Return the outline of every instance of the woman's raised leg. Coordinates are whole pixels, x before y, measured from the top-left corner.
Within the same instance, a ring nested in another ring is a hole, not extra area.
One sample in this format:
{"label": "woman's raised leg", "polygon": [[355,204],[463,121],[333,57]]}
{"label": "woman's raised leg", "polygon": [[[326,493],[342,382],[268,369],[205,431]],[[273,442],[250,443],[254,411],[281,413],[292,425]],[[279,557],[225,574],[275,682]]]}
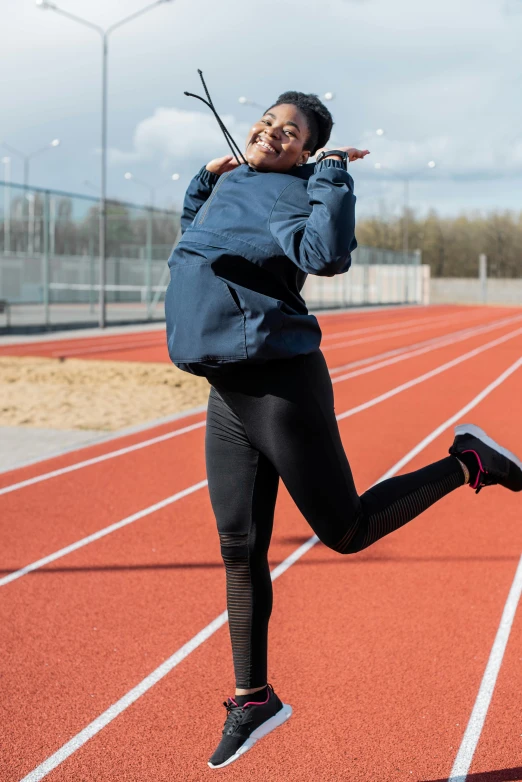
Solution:
{"label": "woman's raised leg", "polygon": [[296,504],[319,538],[331,548],[342,553],[351,553],[364,548],[413,519],[435,502],[465,483],[465,469],[455,456],[448,456],[420,470],[385,481],[359,496],[356,489],[337,426],[331,380],[322,354],[318,352],[254,368],[219,389],[230,408],[240,416],[250,442],[274,465]]}

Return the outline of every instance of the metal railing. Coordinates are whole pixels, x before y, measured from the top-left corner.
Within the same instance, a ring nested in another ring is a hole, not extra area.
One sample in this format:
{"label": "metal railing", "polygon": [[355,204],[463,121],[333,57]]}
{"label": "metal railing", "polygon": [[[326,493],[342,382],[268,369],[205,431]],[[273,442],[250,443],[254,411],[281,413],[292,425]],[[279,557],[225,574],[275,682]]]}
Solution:
{"label": "metal railing", "polygon": [[[62,323],[68,320],[94,323],[96,291],[100,290],[99,267],[99,200],[94,197],[0,182],[0,297],[12,304],[13,324],[50,326],[57,320]],[[134,313],[113,306],[108,309],[108,321],[120,321],[127,318],[150,319],[152,303],[167,259],[178,234],[180,215],[174,211],[152,208],[121,201],[107,201],[107,243],[106,284],[108,304],[140,302]],[[55,305],[78,304],[89,304],[88,310],[64,313],[59,314]],[[141,291],[136,298],[134,289]]]}
{"label": "metal railing", "polygon": [[[99,277],[99,200],[93,197],[0,182],[0,299],[9,302],[12,327],[17,329],[93,325],[98,322],[99,293],[101,285]],[[163,318],[162,302],[169,278],[167,260],[178,237],[180,217],[176,212],[111,200],[107,206],[107,253],[105,287],[108,324]],[[330,278],[309,276],[302,294],[311,308],[360,304],[416,302],[425,298],[419,252],[403,253],[359,246],[353,256],[353,267],[348,274]],[[0,328],[7,326],[0,313]]]}

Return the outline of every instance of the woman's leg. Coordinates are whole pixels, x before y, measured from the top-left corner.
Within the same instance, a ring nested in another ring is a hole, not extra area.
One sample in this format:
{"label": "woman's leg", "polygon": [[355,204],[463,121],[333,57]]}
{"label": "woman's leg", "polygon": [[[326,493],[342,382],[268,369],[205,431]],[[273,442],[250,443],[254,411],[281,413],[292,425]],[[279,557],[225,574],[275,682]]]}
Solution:
{"label": "woman's leg", "polygon": [[267,457],[252,446],[237,415],[226,404],[212,387],[209,398],[206,434],[206,459],[210,498],[217,522],[222,555],[226,570],[227,604],[236,682],[236,693],[263,688],[267,683],[267,643],[268,625],[272,607],[272,586],[267,557],[271,537],[279,477]]}
{"label": "woman's leg", "polygon": [[411,520],[435,502],[464,483],[464,471],[458,458],[450,456],[415,472],[388,480],[358,496],[339,433],[335,415],[332,385],[323,355],[319,352],[283,361],[276,361],[236,374],[233,381],[219,381],[219,393],[242,422],[249,442],[273,464],[300,510],[320,539],[331,548],[342,553],[350,553],[361,550]]}

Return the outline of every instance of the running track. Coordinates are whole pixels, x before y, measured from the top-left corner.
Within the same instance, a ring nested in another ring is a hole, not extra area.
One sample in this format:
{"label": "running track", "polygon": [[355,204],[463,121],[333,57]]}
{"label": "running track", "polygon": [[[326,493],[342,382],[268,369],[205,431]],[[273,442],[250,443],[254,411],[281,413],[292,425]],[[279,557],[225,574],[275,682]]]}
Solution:
{"label": "running track", "polygon": [[[281,486],[270,558],[276,579],[271,631],[270,682],[295,711],[290,721],[221,773],[205,766],[225,719],[221,701],[234,690],[224,606],[224,575],[207,491],[203,456],[204,418],[203,413],[0,475],[2,649],[2,780],[190,782],[221,774],[232,780],[315,780],[499,782],[522,779],[522,722],[519,709],[522,686],[522,614],[517,608],[522,579],[522,498],[493,486],[476,497],[468,488],[455,492],[415,521],[362,553],[342,558],[319,543]],[[522,422],[517,410],[522,391],[522,309],[436,307],[322,316],[323,347],[333,378],[340,429],[360,491],[387,473],[415,468],[448,452],[454,419],[476,421],[513,450],[522,452]],[[165,361],[162,331],[4,346],[0,355],[74,355],[82,358]]]}

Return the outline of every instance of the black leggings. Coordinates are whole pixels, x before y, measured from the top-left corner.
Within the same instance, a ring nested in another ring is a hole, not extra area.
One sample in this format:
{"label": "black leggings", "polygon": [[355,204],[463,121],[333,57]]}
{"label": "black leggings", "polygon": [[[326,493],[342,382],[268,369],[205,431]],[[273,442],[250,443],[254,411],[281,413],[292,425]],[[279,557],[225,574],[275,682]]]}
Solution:
{"label": "black leggings", "polygon": [[257,365],[240,365],[223,376],[208,378],[211,384],[206,431],[206,459],[210,498],[217,521],[222,555],[226,569],[227,603],[237,688],[260,688],[267,683],[267,646],[268,624],[272,606],[272,587],[267,557],[272,532],[274,511],[280,476],[300,511],[323,543],[341,554],[358,552],[417,516],[436,501],[464,483],[463,471],[457,458],[450,456],[415,472],[383,481],[359,497],[338,431],[331,380],[323,355],[319,352]]}

